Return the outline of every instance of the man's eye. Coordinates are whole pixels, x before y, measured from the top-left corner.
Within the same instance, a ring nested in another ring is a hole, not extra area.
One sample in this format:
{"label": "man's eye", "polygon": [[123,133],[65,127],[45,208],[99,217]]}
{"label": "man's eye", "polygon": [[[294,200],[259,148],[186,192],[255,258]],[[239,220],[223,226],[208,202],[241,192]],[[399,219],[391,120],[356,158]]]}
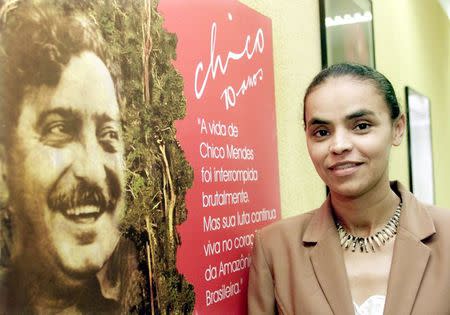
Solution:
{"label": "man's eye", "polygon": [[41,141],[47,145],[55,147],[61,147],[73,140],[74,136],[74,131],[66,121],[56,121],[50,123],[43,128],[42,134]]}
{"label": "man's eye", "polygon": [[66,125],[62,122],[56,122],[58,123],[54,123],[47,127],[46,134],[57,135],[68,134],[69,132],[69,131]]}
{"label": "man's eye", "polygon": [[100,139],[104,141],[113,140],[117,140],[119,139],[119,135],[117,131],[113,130],[108,130],[103,132],[102,132],[100,136]]}
{"label": "man's eye", "polygon": [[99,143],[101,144],[103,148],[106,152],[113,153],[117,152],[120,141],[119,142],[120,137],[119,133],[115,128],[111,127],[105,127],[100,131],[98,135],[99,139]]}

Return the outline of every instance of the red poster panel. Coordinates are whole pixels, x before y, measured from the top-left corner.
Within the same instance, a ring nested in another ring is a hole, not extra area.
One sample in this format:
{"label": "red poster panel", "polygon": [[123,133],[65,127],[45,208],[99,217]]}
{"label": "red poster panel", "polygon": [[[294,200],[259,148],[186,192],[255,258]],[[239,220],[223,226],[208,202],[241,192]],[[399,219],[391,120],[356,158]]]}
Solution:
{"label": "red poster panel", "polygon": [[162,0],[158,9],[165,18],[165,29],[177,35],[177,58],[174,64],[183,77],[187,109],[186,117],[176,123],[177,137],[194,172],[194,182],[186,197],[187,220],[177,228],[182,242],[177,254],[177,268],[194,287],[196,298],[194,314],[246,314],[246,300],[248,272],[251,260],[254,231],[280,218],[280,210],[276,131],[271,20],[237,1],[231,0],[210,1],[206,0]]}

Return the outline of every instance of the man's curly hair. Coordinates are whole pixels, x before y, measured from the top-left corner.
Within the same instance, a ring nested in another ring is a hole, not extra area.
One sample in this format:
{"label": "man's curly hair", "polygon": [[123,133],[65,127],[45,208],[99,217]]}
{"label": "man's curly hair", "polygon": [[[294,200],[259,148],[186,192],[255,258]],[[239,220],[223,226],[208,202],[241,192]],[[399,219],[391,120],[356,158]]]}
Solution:
{"label": "man's curly hair", "polygon": [[105,43],[101,34],[93,22],[74,11],[59,9],[47,3],[41,3],[35,4],[30,1],[23,1],[11,10],[2,9],[0,36],[0,142],[8,144],[8,136],[17,123],[21,110],[20,105],[27,87],[35,87],[46,86],[53,87],[57,86],[62,72],[72,57],[84,51],[92,51],[105,63],[111,74],[116,85],[116,90],[118,94],[118,85],[119,70],[113,63],[105,48]]}

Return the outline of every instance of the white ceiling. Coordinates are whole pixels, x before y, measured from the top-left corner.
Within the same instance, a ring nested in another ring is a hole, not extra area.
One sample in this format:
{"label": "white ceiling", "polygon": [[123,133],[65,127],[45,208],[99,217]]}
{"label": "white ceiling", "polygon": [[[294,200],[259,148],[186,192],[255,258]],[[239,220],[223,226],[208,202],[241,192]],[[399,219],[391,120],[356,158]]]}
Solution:
{"label": "white ceiling", "polygon": [[440,3],[447,15],[450,20],[450,0],[439,0]]}

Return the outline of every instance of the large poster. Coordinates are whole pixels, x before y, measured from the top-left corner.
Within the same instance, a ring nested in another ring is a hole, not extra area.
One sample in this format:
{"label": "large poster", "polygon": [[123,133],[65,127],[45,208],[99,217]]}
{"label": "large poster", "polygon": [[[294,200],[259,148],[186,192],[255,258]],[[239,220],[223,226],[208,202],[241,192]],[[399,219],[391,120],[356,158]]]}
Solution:
{"label": "large poster", "polygon": [[162,0],[159,7],[168,31],[175,33],[178,39],[175,67],[183,77],[187,111],[185,118],[176,123],[177,137],[194,172],[193,186],[186,194],[187,220],[178,227],[181,243],[177,253],[177,268],[194,287],[196,298],[194,311],[199,314],[246,314],[246,286],[251,259],[250,255],[255,230],[280,218],[278,170],[273,71],[272,34],[270,19],[235,0],[217,1],[194,0],[190,1],[172,0]]}
{"label": "large poster", "polygon": [[245,313],[246,284],[254,230],[280,218],[271,33],[270,20],[236,1],[158,0],[0,0],[0,314],[15,314],[176,314]]}
{"label": "large poster", "polygon": [[180,240],[175,227],[186,219],[185,192],[192,185],[193,173],[175,136],[174,121],[184,117],[186,104],[183,92],[183,79],[172,64],[176,53],[176,35],[165,31],[157,1],[137,0],[74,1],[70,0],[0,0],[0,232],[0,314],[187,314],[193,311],[195,296],[192,285],[176,269],[176,253]]}

